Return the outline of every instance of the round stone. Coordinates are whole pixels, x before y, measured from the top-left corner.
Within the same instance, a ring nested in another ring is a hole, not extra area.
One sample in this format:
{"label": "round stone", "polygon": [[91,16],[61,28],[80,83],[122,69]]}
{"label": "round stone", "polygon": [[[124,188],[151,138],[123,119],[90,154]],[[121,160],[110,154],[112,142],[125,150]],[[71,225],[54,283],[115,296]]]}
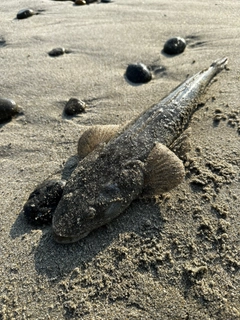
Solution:
{"label": "round stone", "polygon": [[77,114],[85,112],[86,107],[86,103],[78,99],[74,98],[70,98],[68,102],[66,104],[64,108],[65,115],[66,114],[72,116]]}
{"label": "round stone", "polygon": [[40,225],[44,224],[51,223],[53,214],[62,196],[64,186],[66,182],[63,180],[52,179],[54,180],[47,180],[40,184],[36,188],[30,195],[28,200],[25,204],[23,210],[24,214],[28,221],[36,225]]}
{"label": "round stone", "polygon": [[86,1],[84,0],[75,0],[75,4],[78,5],[86,5]]}
{"label": "round stone", "polygon": [[152,75],[150,71],[147,66],[142,63],[137,63],[128,65],[126,71],[126,76],[128,80],[134,83],[145,83],[149,82],[152,78]]}
{"label": "round stone", "polygon": [[54,57],[62,55],[66,52],[65,48],[62,48],[58,47],[60,48],[56,48],[52,49],[49,53],[48,51],[49,56]]}
{"label": "round stone", "polygon": [[26,18],[30,17],[36,13],[31,9],[24,9],[20,10],[17,14],[17,19],[26,19]]}
{"label": "round stone", "polygon": [[11,119],[14,115],[20,112],[20,110],[15,101],[14,101],[10,99],[0,98],[0,122],[6,121]]}
{"label": "round stone", "polygon": [[168,54],[171,55],[179,54],[183,52],[184,51],[186,47],[186,43],[185,39],[179,37],[176,37],[168,39],[164,45],[163,51]]}

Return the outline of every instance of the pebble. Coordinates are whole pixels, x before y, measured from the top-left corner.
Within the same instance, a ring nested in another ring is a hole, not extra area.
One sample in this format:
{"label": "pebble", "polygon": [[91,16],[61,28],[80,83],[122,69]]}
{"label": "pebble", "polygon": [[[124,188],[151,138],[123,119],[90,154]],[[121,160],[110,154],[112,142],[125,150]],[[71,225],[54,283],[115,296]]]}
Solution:
{"label": "pebble", "polygon": [[14,101],[10,99],[0,98],[0,122],[1,122],[9,120],[15,115],[20,112],[20,109]]}
{"label": "pebble", "polygon": [[60,48],[56,48],[52,49],[49,53],[48,51],[49,56],[54,57],[62,55],[65,53],[67,53],[65,48],[62,48],[58,47]]}
{"label": "pebble", "polygon": [[176,37],[168,39],[164,45],[163,51],[168,54],[173,55],[182,53],[185,49],[186,47],[186,43],[185,39],[178,37]]}
{"label": "pebble", "polygon": [[145,83],[149,82],[152,78],[152,74],[148,67],[142,63],[137,63],[128,65],[126,71],[126,76],[128,80],[134,83]]}
{"label": "pebble", "polygon": [[70,115],[74,115],[85,112],[86,106],[87,106],[86,103],[78,99],[74,98],[70,98],[68,102],[66,104],[64,108],[64,110],[65,114]]}
{"label": "pebble", "polygon": [[37,13],[33,10],[31,9],[23,9],[21,10],[17,13],[17,19],[25,19],[34,15],[35,14]]}
{"label": "pebble", "polygon": [[36,188],[30,195],[28,200],[25,204],[23,208],[24,215],[30,223],[37,225],[41,225],[51,223],[53,214],[61,198],[66,181],[62,180],[53,179],[51,180],[46,180],[42,183],[36,187]]}
{"label": "pebble", "polygon": [[85,0],[75,0],[75,4],[78,5],[86,5],[87,4]]}

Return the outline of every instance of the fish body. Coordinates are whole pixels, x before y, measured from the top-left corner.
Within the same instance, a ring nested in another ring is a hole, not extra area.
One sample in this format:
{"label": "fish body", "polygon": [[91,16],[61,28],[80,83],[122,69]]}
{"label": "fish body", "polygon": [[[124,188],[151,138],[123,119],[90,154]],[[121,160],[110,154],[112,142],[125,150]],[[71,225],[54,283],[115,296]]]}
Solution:
{"label": "fish body", "polygon": [[[146,110],[107,143],[102,144],[86,156],[78,165],[64,188],[63,195],[57,207],[53,217],[53,231],[55,240],[62,243],[74,242],[86,236],[93,230],[111,221],[124,211],[132,201],[141,195],[146,188],[147,175],[151,170],[147,170],[147,164],[157,155],[164,158],[168,151],[171,159],[175,158],[168,149],[174,143],[187,127],[192,114],[196,109],[199,98],[216,74],[222,70],[227,65],[227,58],[223,58],[212,63],[209,68],[198,73],[189,78],[158,103]],[[180,173],[178,184],[184,176],[184,169],[182,164],[177,164],[177,169]],[[153,179],[160,174],[164,165],[160,163],[157,167],[156,173],[152,170]],[[161,152],[156,148],[156,144],[160,146]]]}

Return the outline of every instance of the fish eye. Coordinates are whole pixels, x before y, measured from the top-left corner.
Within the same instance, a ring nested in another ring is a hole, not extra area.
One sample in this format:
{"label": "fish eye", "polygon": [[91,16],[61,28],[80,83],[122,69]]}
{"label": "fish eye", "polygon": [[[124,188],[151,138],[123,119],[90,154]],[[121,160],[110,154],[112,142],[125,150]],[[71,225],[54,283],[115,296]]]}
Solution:
{"label": "fish eye", "polygon": [[96,210],[92,207],[89,207],[88,214],[87,213],[87,218],[91,220],[92,219],[94,218],[96,214]]}
{"label": "fish eye", "polygon": [[112,202],[119,198],[120,194],[120,190],[117,185],[117,184],[111,182],[105,185],[101,188],[97,198],[95,200],[95,204],[100,207],[99,208],[98,210],[102,210],[103,206],[110,205],[108,204]]}
{"label": "fish eye", "polygon": [[119,194],[120,191],[117,185],[117,184],[110,183],[110,184],[105,185],[103,189],[103,193],[105,193],[107,195],[115,195]]}

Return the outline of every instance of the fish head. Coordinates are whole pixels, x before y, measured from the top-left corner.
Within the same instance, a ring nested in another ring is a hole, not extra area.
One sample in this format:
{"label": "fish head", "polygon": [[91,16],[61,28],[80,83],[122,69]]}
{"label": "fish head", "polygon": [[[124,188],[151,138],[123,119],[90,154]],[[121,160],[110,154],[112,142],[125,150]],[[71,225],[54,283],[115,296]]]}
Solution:
{"label": "fish head", "polygon": [[104,174],[104,180],[99,174],[86,177],[81,183],[74,182],[66,186],[62,197],[53,216],[53,231],[54,239],[60,243],[70,243],[75,242],[87,236],[93,230],[103,225],[108,223],[122,213],[141,192],[144,184],[143,167],[141,161],[132,161],[126,164],[113,176]]}

